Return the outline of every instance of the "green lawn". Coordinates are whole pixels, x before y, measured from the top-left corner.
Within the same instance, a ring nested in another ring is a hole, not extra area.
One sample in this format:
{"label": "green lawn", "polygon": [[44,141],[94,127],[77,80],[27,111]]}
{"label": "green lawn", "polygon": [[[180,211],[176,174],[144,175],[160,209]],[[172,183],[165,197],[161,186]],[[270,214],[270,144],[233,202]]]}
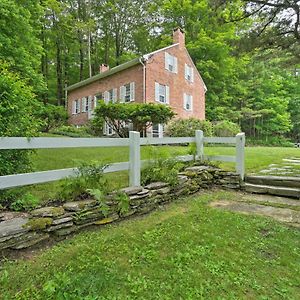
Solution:
{"label": "green lawn", "polygon": [[[34,169],[39,171],[73,167],[78,166],[79,161],[100,161],[104,163],[111,163],[115,162],[128,161],[129,155],[128,147],[112,147],[108,148],[85,148],[47,149],[38,150],[33,157],[33,163]],[[300,149],[294,148],[266,147],[247,147],[245,153],[246,173],[254,173],[264,168],[273,163],[280,163],[283,158],[296,156],[300,157]],[[163,156],[172,156],[188,154],[190,147],[186,146],[164,146],[160,147],[142,147],[142,159],[152,158],[153,148],[155,152],[159,151]],[[55,197],[60,185],[60,182],[41,184],[23,189],[32,193],[43,200],[47,200]],[[126,171],[105,175],[109,178],[112,188],[120,188],[128,185],[128,175]],[[205,154],[210,155],[235,155],[235,147],[205,147]],[[234,170],[236,166],[232,163],[219,163],[220,167],[230,170]]]}
{"label": "green lawn", "polygon": [[214,191],[190,198],[183,199],[147,216],[134,219],[79,234],[55,246],[30,260],[3,263],[0,272],[1,299],[160,299],[299,299],[300,291],[300,230],[286,227],[270,219],[216,210],[205,205],[210,201],[223,199],[235,200],[240,195],[233,192]]}

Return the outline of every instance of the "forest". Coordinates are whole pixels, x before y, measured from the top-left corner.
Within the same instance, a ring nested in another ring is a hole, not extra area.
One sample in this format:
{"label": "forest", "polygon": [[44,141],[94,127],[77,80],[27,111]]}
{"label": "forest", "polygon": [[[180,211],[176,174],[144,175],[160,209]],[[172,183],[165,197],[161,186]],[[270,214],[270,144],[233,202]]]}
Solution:
{"label": "forest", "polygon": [[[299,141],[300,133],[300,1],[291,0],[133,0],[0,0],[0,45],[1,77],[2,85],[17,79],[22,81],[20,88],[27,97],[16,96],[17,107],[24,97],[24,105],[31,116],[35,107],[50,104],[64,107],[65,101],[65,87],[97,74],[101,63],[108,64],[112,67],[144,54],[168,45],[172,43],[171,31],[178,26],[185,31],[187,48],[195,64],[209,89],[206,95],[206,119],[212,122],[227,120],[238,124],[249,138],[265,140],[288,138],[294,142]],[[0,104],[0,116],[4,116],[7,108]],[[9,100],[2,91],[1,100],[2,104]]]}

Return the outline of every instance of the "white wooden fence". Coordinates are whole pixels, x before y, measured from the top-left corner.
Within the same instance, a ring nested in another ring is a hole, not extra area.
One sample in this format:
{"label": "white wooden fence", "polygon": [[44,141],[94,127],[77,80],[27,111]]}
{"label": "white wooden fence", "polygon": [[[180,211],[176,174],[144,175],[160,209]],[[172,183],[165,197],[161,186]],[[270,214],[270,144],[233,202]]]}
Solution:
{"label": "white wooden fence", "polygon": [[[236,163],[236,171],[244,181],[244,171],[245,173],[244,160],[245,133],[238,133],[235,137],[204,137],[203,132],[197,129],[194,137],[183,137],[173,138],[169,137],[163,138],[141,138],[138,132],[131,131],[128,138],[51,138],[41,137],[35,138],[13,137],[0,137],[0,150],[15,149],[73,148],[94,147],[108,147],[129,146],[130,150],[129,157],[129,162],[111,163],[103,172],[108,173],[120,171],[129,170],[129,182],[130,186],[140,186],[141,165],[147,162],[140,159],[140,147],[143,145],[155,145],[196,143],[196,159],[205,160],[231,162]],[[0,190],[27,185],[56,181],[66,177],[77,175],[77,168],[63,169],[30,173],[0,176]],[[210,156],[204,155],[204,143],[223,144],[236,144],[236,156]],[[177,160],[186,161],[190,161],[194,159],[194,155],[178,156]]]}

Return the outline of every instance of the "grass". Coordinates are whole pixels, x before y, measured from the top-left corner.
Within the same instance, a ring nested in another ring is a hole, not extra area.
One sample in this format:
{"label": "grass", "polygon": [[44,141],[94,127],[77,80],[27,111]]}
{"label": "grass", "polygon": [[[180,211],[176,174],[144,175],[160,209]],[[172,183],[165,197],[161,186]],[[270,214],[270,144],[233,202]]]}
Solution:
{"label": "grass", "polygon": [[178,201],[145,217],[128,220],[121,223],[104,227],[100,230],[84,232],[59,244],[30,260],[4,263],[0,272],[1,299],[161,299],[299,299],[300,289],[300,250],[300,231],[286,227],[266,218],[243,215],[214,209],[207,206],[208,201],[219,200],[234,200],[240,195],[233,192],[214,191]]}
{"label": "grass", "polygon": [[[33,170],[40,171],[74,167],[79,165],[79,161],[100,161],[104,163],[111,163],[115,162],[128,161],[129,155],[129,151],[128,147],[111,147],[107,148],[81,148],[49,149],[42,149],[37,151],[33,158]],[[246,173],[254,173],[260,170],[268,167],[268,165],[282,162],[282,158],[295,157],[300,157],[300,149],[295,148],[267,147],[247,147],[245,150]],[[24,192],[28,191],[43,201],[55,198],[60,188],[61,182],[56,182],[37,185],[21,188]],[[151,158],[152,154],[153,148],[160,152],[165,156],[172,156],[188,154],[190,147],[184,146],[164,146],[160,147],[142,147],[141,154],[142,159],[146,159]],[[128,172],[119,172],[106,175],[111,185],[111,189],[117,189],[128,185]],[[204,148],[206,155],[235,155],[235,147],[218,147],[208,146]],[[220,167],[230,170],[235,170],[234,163],[219,163]]]}

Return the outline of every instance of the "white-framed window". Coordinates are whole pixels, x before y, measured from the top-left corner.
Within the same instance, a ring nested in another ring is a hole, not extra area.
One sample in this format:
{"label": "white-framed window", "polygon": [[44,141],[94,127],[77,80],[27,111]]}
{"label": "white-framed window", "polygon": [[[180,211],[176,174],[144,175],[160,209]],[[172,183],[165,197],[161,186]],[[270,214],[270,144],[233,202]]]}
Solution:
{"label": "white-framed window", "polygon": [[172,55],[167,52],[165,52],[165,69],[173,73],[177,73],[178,65],[177,61],[177,57],[176,57]]}
{"label": "white-framed window", "polygon": [[189,66],[190,65],[185,64],[185,79],[190,82],[193,82],[194,80],[194,71],[193,67]]}
{"label": "white-framed window", "polygon": [[120,99],[122,103],[126,103],[130,102],[135,101],[135,82],[131,82],[127,84],[120,87]]}
{"label": "white-framed window", "polygon": [[117,100],[117,90],[115,87],[114,89],[110,89],[109,91],[104,92],[104,99],[105,103],[109,103],[110,102],[115,103]]}
{"label": "white-framed window", "polygon": [[169,104],[169,86],[161,84],[157,82],[155,82],[155,101],[162,103],[164,103]]}
{"label": "white-framed window", "polygon": [[94,106],[93,104],[94,110],[97,106],[99,101],[100,100],[104,99],[104,97],[103,93],[99,93],[95,95],[94,98]]}
{"label": "white-framed window", "polygon": [[164,125],[162,124],[153,124],[152,127],[152,137],[157,138],[163,138],[164,129]]}
{"label": "white-framed window", "polygon": [[193,96],[189,94],[184,93],[183,102],[184,109],[187,111],[192,111],[193,109]]}
{"label": "white-framed window", "polygon": [[82,106],[81,112],[83,113],[91,111],[92,96],[87,96],[89,97],[83,97],[81,100],[81,108]]}
{"label": "white-framed window", "polygon": [[110,125],[105,122],[104,121],[104,125],[103,129],[104,129],[103,131],[104,135],[110,136],[114,134],[115,133],[113,129]]}
{"label": "white-framed window", "polygon": [[72,114],[79,114],[80,112],[80,103],[81,103],[80,99],[76,99],[75,101],[74,99],[72,106],[73,106],[72,109]]}

